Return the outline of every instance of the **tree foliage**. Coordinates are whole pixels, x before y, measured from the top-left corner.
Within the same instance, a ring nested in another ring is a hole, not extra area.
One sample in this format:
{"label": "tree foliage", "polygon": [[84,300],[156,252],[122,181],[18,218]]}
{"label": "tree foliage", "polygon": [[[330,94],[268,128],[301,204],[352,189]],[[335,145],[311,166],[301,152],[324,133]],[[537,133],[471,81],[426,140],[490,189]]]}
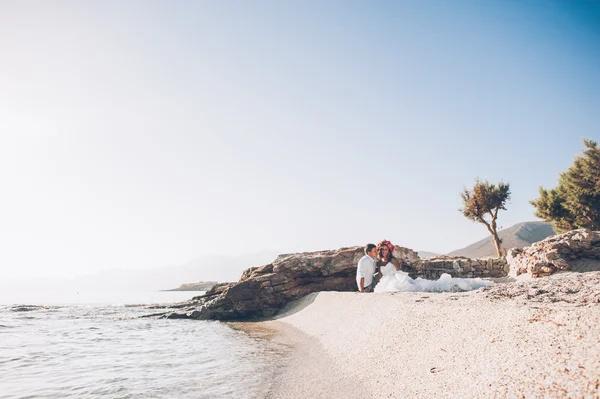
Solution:
{"label": "tree foliage", "polygon": [[460,194],[463,202],[463,208],[460,209],[464,216],[473,221],[484,224],[493,237],[498,256],[501,256],[503,252],[501,248],[501,241],[497,233],[497,219],[499,210],[506,210],[505,206],[510,197],[510,187],[508,183],[501,182],[497,185],[491,184],[486,180],[481,181],[478,177],[472,190],[466,189]]}
{"label": "tree foliage", "polygon": [[572,166],[560,175],[557,187],[549,190],[539,187],[540,198],[530,202],[536,209],[535,215],[553,224],[556,231],[560,233],[579,228],[586,228],[594,230],[600,230],[600,149],[595,141],[584,139],[585,150],[582,156],[576,157]]}

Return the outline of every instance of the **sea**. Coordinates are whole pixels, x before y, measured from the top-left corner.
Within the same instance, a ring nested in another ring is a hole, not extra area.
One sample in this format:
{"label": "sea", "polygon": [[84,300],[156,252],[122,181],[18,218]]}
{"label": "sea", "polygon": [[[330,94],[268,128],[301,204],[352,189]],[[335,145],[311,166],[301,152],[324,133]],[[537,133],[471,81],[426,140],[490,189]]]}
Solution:
{"label": "sea", "polygon": [[217,321],[174,320],[140,317],[160,311],[152,308],[151,304],[172,304],[189,299],[201,292],[141,292],[0,292],[0,398],[243,398],[263,398],[269,391],[274,374],[286,355],[286,348],[262,335],[248,333]]}

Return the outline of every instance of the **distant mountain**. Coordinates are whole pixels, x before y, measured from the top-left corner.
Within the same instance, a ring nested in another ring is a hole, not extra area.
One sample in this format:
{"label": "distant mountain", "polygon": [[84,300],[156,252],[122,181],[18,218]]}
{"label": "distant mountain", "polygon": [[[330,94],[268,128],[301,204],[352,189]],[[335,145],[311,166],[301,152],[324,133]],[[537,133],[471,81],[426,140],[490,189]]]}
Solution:
{"label": "distant mountain", "polygon": [[[502,247],[507,249],[516,247],[519,248],[529,246],[534,243],[556,234],[552,226],[548,223],[537,221],[519,223],[509,228],[499,231],[498,234],[502,242]],[[448,256],[462,256],[472,258],[491,256],[496,255],[496,250],[491,235],[490,236],[466,247],[448,253]]]}
{"label": "distant mountain", "polygon": [[219,282],[216,281],[200,281],[202,282],[190,283],[186,283],[181,285],[177,288],[164,291],[207,291],[209,290]]}
{"label": "distant mountain", "polygon": [[417,251],[420,258],[422,259],[429,258],[441,255],[439,254],[427,251]]}
{"label": "distant mountain", "polygon": [[53,278],[25,278],[9,280],[0,278],[0,292],[7,289],[16,290],[71,290],[79,292],[83,290],[104,291],[122,291],[126,290],[149,291],[168,290],[188,282],[207,281],[230,282],[238,280],[245,269],[255,266],[260,266],[271,263],[279,253],[270,251],[263,251],[256,253],[239,256],[215,255],[198,258],[183,264],[151,269],[116,269],[100,271],[92,274],[78,276],[70,279],[57,277]]}

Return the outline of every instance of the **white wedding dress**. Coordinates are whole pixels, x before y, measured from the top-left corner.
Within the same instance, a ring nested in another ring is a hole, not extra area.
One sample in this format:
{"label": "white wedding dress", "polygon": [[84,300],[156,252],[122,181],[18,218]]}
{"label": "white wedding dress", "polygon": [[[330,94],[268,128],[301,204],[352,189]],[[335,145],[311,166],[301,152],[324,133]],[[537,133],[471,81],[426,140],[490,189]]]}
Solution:
{"label": "white wedding dress", "polygon": [[414,279],[408,276],[408,273],[401,271],[397,271],[391,262],[386,265],[381,267],[382,278],[376,286],[374,292],[378,293],[383,292],[396,292],[400,291],[407,292],[448,292],[467,291],[489,286],[491,282],[478,278],[452,278],[450,274],[445,273],[437,280],[428,280],[420,278]]}

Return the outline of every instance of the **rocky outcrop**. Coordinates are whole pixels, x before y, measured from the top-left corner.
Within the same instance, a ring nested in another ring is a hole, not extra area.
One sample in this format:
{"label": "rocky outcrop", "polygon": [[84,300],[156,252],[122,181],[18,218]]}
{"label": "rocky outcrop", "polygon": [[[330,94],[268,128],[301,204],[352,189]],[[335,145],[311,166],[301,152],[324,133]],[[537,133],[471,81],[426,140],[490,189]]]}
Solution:
{"label": "rocky outcrop", "polygon": [[[356,267],[359,260],[364,254],[364,248],[356,246],[327,251],[279,255],[272,264],[246,269],[238,282],[217,284],[204,295],[196,297],[186,304],[179,305],[176,313],[163,314],[164,317],[176,319],[183,318],[221,320],[230,320],[259,319],[273,316],[287,303],[313,292],[326,291],[356,291]],[[494,277],[506,275],[506,262],[502,259],[493,258],[478,260],[443,257],[422,260],[414,250],[397,246],[392,254],[403,262],[403,267],[413,278],[420,277],[436,279],[444,273],[448,273],[454,277]]]}
{"label": "rocky outcrop", "polygon": [[580,259],[595,259],[600,260],[600,232],[583,229],[579,229],[562,234],[549,237],[528,247],[521,249],[510,249],[507,253],[506,258],[510,268],[509,274],[512,278],[522,274],[527,274],[533,277],[542,277],[547,276],[557,271],[571,270],[574,263]]}
{"label": "rocky outcrop", "polygon": [[[177,313],[162,314],[163,317],[223,320],[258,319],[273,316],[287,303],[313,292],[324,291],[356,291],[356,266],[363,253],[363,248],[356,246],[327,251],[280,255],[270,264],[245,270],[238,282],[217,284],[204,295],[194,298],[189,302],[177,305]],[[421,260],[416,252],[407,248],[398,247],[394,248],[394,256],[403,261],[403,268],[414,278],[438,279],[442,274],[447,273],[454,277],[479,278],[505,277],[510,272],[513,276],[527,272],[534,277],[549,275],[555,271],[572,269],[578,259],[600,259],[600,233],[587,230],[577,230],[562,235],[550,237],[527,248],[509,250],[507,258],[489,258],[473,259],[443,256]],[[590,270],[589,263],[584,267]]]}
{"label": "rocky outcrop", "polygon": [[343,291],[353,290],[355,286],[355,266],[364,252],[359,246],[331,251],[324,251],[278,256],[272,264],[246,269],[237,283],[219,284],[203,296],[197,298],[199,305],[188,316],[195,319],[214,319],[221,320],[259,318],[272,316],[288,302],[313,292],[334,290]]}
{"label": "rocky outcrop", "polygon": [[[273,263],[258,267],[253,267],[245,270],[238,282],[218,284],[204,295],[195,298],[181,312],[169,314],[165,317],[174,318],[187,317],[197,319],[227,320],[264,318],[272,316],[287,303],[313,292],[324,291],[356,291],[356,265],[364,253],[363,247],[356,246],[327,251],[321,251],[309,253],[287,254],[278,256]],[[418,253],[407,248],[396,247],[393,254],[407,265],[418,261]]]}

